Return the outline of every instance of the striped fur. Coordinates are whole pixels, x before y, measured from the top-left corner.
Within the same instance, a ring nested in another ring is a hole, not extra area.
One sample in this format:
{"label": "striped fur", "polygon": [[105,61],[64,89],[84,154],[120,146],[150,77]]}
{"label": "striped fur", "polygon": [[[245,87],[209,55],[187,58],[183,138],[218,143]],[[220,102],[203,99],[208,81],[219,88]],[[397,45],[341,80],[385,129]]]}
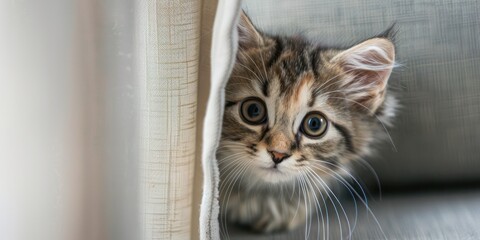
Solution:
{"label": "striped fur", "polygon": [[[309,205],[305,198],[316,198],[321,190],[312,186],[305,194],[299,191],[300,179],[307,177],[321,185],[328,184],[333,174],[342,174],[351,162],[371,154],[371,144],[382,137],[383,127],[379,120],[388,123],[393,116],[397,101],[387,90],[387,81],[394,66],[395,54],[390,31],[381,36],[369,39],[349,48],[326,48],[298,36],[289,37],[270,35],[257,31],[246,15],[242,14],[239,26],[239,49],[236,63],[226,88],[226,104],[221,143],[217,153],[221,175],[221,200],[222,220],[227,219],[266,232],[294,228],[303,222],[316,208]],[[252,125],[245,123],[239,115],[240,102],[247,97],[257,97],[263,100],[267,108],[268,121],[264,124]],[[312,139],[304,135],[299,129],[304,116],[311,111],[321,112],[328,119],[328,128],[324,136],[318,139]],[[288,152],[291,156],[276,166],[267,151],[272,148],[282,152]]]}

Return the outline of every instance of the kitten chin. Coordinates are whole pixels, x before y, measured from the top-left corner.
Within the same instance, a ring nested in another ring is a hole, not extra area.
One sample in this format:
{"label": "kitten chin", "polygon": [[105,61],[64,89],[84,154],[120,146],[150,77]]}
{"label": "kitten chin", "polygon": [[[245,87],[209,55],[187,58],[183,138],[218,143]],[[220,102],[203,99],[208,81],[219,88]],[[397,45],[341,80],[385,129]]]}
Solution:
{"label": "kitten chin", "polygon": [[256,173],[256,174],[258,181],[262,181],[265,183],[263,184],[279,185],[291,183],[293,182],[294,178],[295,177],[290,174],[288,174],[277,168],[268,168],[266,169],[262,169]]}
{"label": "kitten chin", "polygon": [[294,229],[311,218],[312,214],[321,212],[326,198],[337,198],[332,189],[335,184],[351,188],[346,179],[351,176],[348,170],[350,164],[371,155],[374,144],[385,137],[384,125],[391,125],[398,102],[387,86],[390,75],[395,64],[395,47],[392,41],[394,30],[390,29],[384,33],[347,48],[327,48],[297,36],[293,37],[269,35],[257,30],[246,15],[242,13],[238,29],[239,47],[235,64],[225,90],[226,101],[220,145],[217,152],[220,174],[220,200],[221,222],[230,221],[261,232],[268,232]]}

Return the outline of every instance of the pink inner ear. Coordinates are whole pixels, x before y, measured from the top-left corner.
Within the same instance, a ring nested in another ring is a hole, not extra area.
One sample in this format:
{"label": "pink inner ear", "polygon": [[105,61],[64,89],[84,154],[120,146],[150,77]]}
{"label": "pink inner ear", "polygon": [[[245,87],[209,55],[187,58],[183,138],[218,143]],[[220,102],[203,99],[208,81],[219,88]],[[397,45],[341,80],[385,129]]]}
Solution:
{"label": "pink inner ear", "polygon": [[361,69],[350,67],[347,65],[344,69],[352,75],[353,79],[348,83],[346,85],[354,86],[359,87],[363,89],[369,89],[374,90],[371,88],[380,88],[377,90],[382,90],[386,87],[390,73],[391,73],[391,69],[374,71],[372,70]]}
{"label": "pink inner ear", "polygon": [[386,85],[394,65],[394,48],[392,43],[385,39],[370,39],[341,53],[333,59],[342,65],[346,73],[351,77],[344,79],[344,84],[342,84],[345,89],[346,93],[352,100],[357,102],[374,111],[380,106],[384,99]]}

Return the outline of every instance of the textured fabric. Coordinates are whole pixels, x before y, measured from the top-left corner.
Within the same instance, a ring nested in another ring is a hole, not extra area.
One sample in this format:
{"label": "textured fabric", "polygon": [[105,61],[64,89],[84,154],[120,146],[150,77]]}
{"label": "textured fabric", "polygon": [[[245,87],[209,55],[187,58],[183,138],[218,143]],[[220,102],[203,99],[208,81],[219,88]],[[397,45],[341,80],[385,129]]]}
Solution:
{"label": "textured fabric", "polygon": [[224,102],[224,89],[234,63],[237,46],[236,26],[240,9],[240,0],[219,0],[213,30],[211,60],[211,83],[210,91],[204,123],[203,135],[202,162],[204,178],[203,191],[200,219],[200,236],[202,240],[215,239],[220,239],[219,224],[218,220],[219,210],[218,198],[219,194],[219,176],[218,167],[215,155],[220,137],[223,114]]}
{"label": "textured fabric", "polygon": [[200,213],[200,208],[202,196],[203,175],[202,170],[202,156],[201,151],[202,147],[203,129],[204,116],[205,116],[210,86],[210,57],[213,26],[218,0],[203,0],[201,26],[201,31],[199,65],[199,73],[197,99],[197,114],[196,149],[195,170],[193,195],[192,224],[191,239],[196,240],[200,239],[199,223]]}
{"label": "textured fabric", "polygon": [[[423,193],[385,195],[382,201],[369,203],[379,223],[378,225],[371,214],[366,211],[364,206],[359,205],[357,223],[351,239],[359,239],[378,240],[383,239],[406,240],[418,239],[427,240],[451,240],[456,239],[469,240],[480,239],[480,194],[479,190],[464,191],[447,191]],[[305,228],[302,227],[290,233],[279,233],[271,235],[263,235],[241,230],[233,226],[229,226],[230,240],[241,240],[245,239],[254,240],[264,240],[273,239],[278,240],[305,239]],[[333,210],[329,222],[329,239],[340,239],[339,222]],[[352,227],[354,226],[354,207],[353,202],[343,202]],[[322,227],[321,221],[313,218],[309,239],[316,239],[317,230]],[[339,219],[342,219],[343,239],[348,239],[348,229],[341,211]],[[319,239],[324,239],[321,234]]]}
{"label": "textured fabric", "polygon": [[191,235],[191,208],[193,185],[195,150],[196,110],[200,31],[200,1],[186,0],[165,1],[161,0],[149,0],[140,2],[138,8],[139,15],[138,50],[139,81],[144,84],[142,88],[142,114],[143,142],[142,149],[143,157],[140,170],[141,198],[141,207],[140,211],[142,224],[141,229],[144,239],[189,239]]}
{"label": "textured fabric", "polygon": [[244,6],[254,23],[267,32],[286,33],[301,33],[327,44],[344,46],[379,33],[395,22],[399,31],[397,35],[397,60],[402,66],[394,70],[390,82],[392,89],[397,92],[402,106],[394,128],[389,130],[396,148],[387,140],[383,149],[373,164],[384,186],[426,183],[439,183],[457,181],[480,181],[480,123],[480,50],[480,1],[468,0],[375,1],[365,0],[354,1],[346,0],[331,1],[321,0],[284,1],[270,0],[261,1],[253,0],[246,0]]}

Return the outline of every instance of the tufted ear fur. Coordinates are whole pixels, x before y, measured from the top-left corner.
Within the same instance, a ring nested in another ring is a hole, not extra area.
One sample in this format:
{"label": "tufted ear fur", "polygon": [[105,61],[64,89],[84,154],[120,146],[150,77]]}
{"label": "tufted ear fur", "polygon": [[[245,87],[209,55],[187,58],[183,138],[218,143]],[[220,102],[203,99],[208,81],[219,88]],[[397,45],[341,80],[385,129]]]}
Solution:
{"label": "tufted ear fur", "polygon": [[240,16],[240,18],[238,26],[238,30],[239,44],[240,48],[247,48],[252,47],[261,46],[265,43],[264,42],[262,34],[258,31],[244,11],[242,9]]}
{"label": "tufted ear fur", "polygon": [[392,42],[385,38],[374,38],[365,41],[339,53],[331,59],[331,63],[340,66],[345,73],[347,77],[342,79],[341,86],[346,93],[346,97],[352,101],[358,103],[362,109],[367,108],[371,114],[375,113],[385,100],[386,89],[388,80],[394,66],[395,60],[395,48]]}

